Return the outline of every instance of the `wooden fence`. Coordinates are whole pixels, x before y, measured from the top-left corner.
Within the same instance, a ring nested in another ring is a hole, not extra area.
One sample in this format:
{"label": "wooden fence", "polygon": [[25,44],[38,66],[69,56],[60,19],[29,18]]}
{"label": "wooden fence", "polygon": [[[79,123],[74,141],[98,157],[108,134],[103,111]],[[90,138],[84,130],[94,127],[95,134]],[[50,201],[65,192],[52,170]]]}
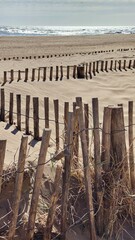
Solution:
{"label": "wooden fence", "polygon": [[[72,221],[74,219],[73,214],[71,219],[69,215],[69,204],[70,200],[69,195],[74,186],[71,186],[71,172],[77,172],[80,167],[80,163],[82,160],[83,166],[85,191],[83,191],[87,204],[86,213],[88,222],[89,238],[92,240],[96,240],[98,235],[110,240],[113,234],[114,239],[122,239],[116,235],[121,232],[122,228],[120,227],[119,232],[115,231],[115,227],[118,226],[119,218],[122,226],[126,220],[131,223],[134,216],[134,212],[130,212],[131,208],[135,207],[132,198],[135,192],[135,180],[133,136],[133,102],[130,101],[128,105],[128,127],[124,123],[124,114],[122,106],[110,107],[105,107],[103,117],[103,126],[101,129],[99,122],[99,105],[97,97],[92,99],[92,104],[93,126],[89,128],[89,108],[87,103],[83,108],[82,97],[77,97],[74,106],[74,112],[69,112],[68,103],[65,104],[65,112],[64,116],[65,128],[64,148],[61,150],[63,162],[62,167],[56,167],[56,175],[54,183],[55,188],[52,197],[45,226],[43,228],[42,235],[44,240],[51,240],[52,229],[55,219],[57,204],[60,194],[59,184],[62,176],[61,204],[60,223],[60,233],[61,239],[65,240],[66,234],[68,230],[77,225],[84,224],[81,216],[80,220]],[[37,166],[35,167],[36,171],[34,179],[33,189],[27,225],[24,235],[24,239],[28,240],[32,240],[34,236],[35,222],[38,203],[43,172],[46,162],[46,157],[51,131],[49,128],[43,131],[41,146]],[[22,137],[16,173],[13,197],[11,208],[12,214],[8,227],[6,239],[10,240],[14,239],[17,225],[17,221],[25,165],[28,136]],[[0,140],[0,187],[2,196],[2,176],[6,146],[6,141]],[[93,132],[93,157],[90,149],[89,132]],[[35,118],[34,121],[37,121],[38,112],[37,110],[38,99],[34,98]],[[58,100],[54,103],[55,109],[56,121],[58,125]],[[126,145],[125,128],[128,129],[129,146]],[[18,109],[20,109],[20,98],[19,94],[17,98],[18,104]],[[77,201],[78,193],[74,198],[74,203]],[[79,148],[81,151],[81,157],[78,157]],[[74,209],[74,213],[76,214],[77,209]],[[1,118],[4,111],[2,109]],[[48,100],[45,105],[48,106]],[[48,127],[48,120],[46,123]],[[27,96],[27,101],[29,101]]]}
{"label": "wooden fence", "polygon": [[135,49],[135,48],[121,48],[119,49],[115,49],[117,50],[112,49],[106,50],[100,50],[87,52],[83,52],[69,53],[52,54],[33,56],[28,56],[16,57],[18,56],[12,57],[8,57],[0,58],[0,61],[15,60],[31,59],[36,59],[47,58],[58,57],[62,57],[78,55],[96,55],[102,53],[100,54],[105,53],[118,51],[121,52],[130,51],[134,51]]}
{"label": "wooden fence", "polygon": [[34,68],[30,70],[27,67],[24,71],[18,70],[19,71],[14,71],[13,69],[9,71],[4,71],[3,76],[3,80],[2,85],[6,84],[8,82],[10,83],[14,81],[19,81],[23,80],[25,82],[30,81],[28,80],[35,81],[50,81],[55,80],[55,81],[72,78],[76,79],[91,79],[97,74],[101,72],[118,71],[123,71],[121,70],[127,71],[127,69],[131,69],[135,68],[135,60],[133,59],[126,60],[126,59],[120,60],[122,59],[118,60],[106,60],[104,61],[100,60],[93,62],[78,65],[70,66],[58,66],[54,67],[52,66],[48,67],[44,67]]}

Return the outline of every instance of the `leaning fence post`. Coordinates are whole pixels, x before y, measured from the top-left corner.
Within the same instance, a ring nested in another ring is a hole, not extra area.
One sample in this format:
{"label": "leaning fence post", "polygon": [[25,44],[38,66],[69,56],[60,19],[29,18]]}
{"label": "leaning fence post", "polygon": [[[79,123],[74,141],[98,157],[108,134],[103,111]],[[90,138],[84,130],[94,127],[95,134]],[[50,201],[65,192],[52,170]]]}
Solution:
{"label": "leaning fence post", "polygon": [[55,100],[54,101],[54,107],[55,121],[55,125],[56,139],[56,152],[60,151],[59,150],[59,144],[60,146],[59,139],[59,100],[57,99]]}
{"label": "leaning fence post", "polygon": [[62,167],[58,166],[57,165],[56,171],[54,183],[54,191],[51,197],[50,205],[48,214],[47,218],[46,225],[44,232],[44,240],[51,240],[51,235],[52,229],[54,222],[55,215],[56,211],[57,203],[60,191],[60,183],[62,171]]}
{"label": "leaning fence post", "polygon": [[26,130],[26,134],[28,135],[30,133],[29,128],[29,119],[30,115],[29,117],[30,113],[30,95],[27,95],[26,98],[26,114],[25,118]]}
{"label": "leaning fence post", "polygon": [[49,97],[45,97],[44,100],[44,109],[45,123],[45,128],[49,128]]}
{"label": "leaning fence post", "polygon": [[21,131],[21,95],[19,94],[16,95],[17,107],[17,129]]}
{"label": "leaning fence post", "polygon": [[33,100],[33,113],[34,127],[34,139],[39,140],[39,101],[38,97],[34,97]]}
{"label": "leaning fence post", "polygon": [[83,117],[82,98],[78,97],[77,96],[76,101],[77,105],[80,107],[79,112],[79,126],[81,142],[82,150],[83,159],[84,171],[85,182],[86,194],[87,204],[88,208],[89,226],[90,239],[92,240],[96,240],[95,220],[94,217],[93,199],[92,191],[91,178],[89,162],[88,150],[87,145],[86,134],[84,128],[85,130],[85,126],[83,118]]}
{"label": "leaning fence post", "polygon": [[65,155],[64,170],[62,176],[63,183],[62,184],[62,201],[61,218],[61,226],[62,240],[65,240],[65,238],[67,227],[67,214],[68,200],[69,190],[70,182],[71,168],[72,164],[73,146],[72,142],[73,140],[73,114],[74,113],[70,112],[68,114],[68,121],[67,138],[67,143],[65,147],[66,151],[67,151],[67,155]]}
{"label": "leaning fence post", "polygon": [[103,233],[103,207],[102,205],[103,201],[103,197],[102,180],[102,167],[100,153],[100,137],[99,120],[99,107],[98,98],[93,98],[92,101],[93,119],[93,124],[94,130],[93,128],[94,142],[94,152],[95,170],[95,187],[96,193],[97,207],[98,211],[96,217],[96,223],[97,231],[100,237]]}
{"label": "leaning fence post", "polygon": [[13,123],[13,93],[10,93],[10,97],[9,106],[9,124],[12,125]]}
{"label": "leaning fence post", "polygon": [[2,88],[1,91],[1,121],[3,121],[4,123],[5,119],[5,95],[4,88]]}
{"label": "leaning fence post", "polygon": [[133,137],[133,101],[129,101],[128,104],[128,123],[129,127],[128,130],[129,146],[129,160],[130,174],[131,188],[134,193],[135,190],[135,176],[134,161],[134,153],[133,140],[134,142]]}
{"label": "leaning fence post", "polygon": [[24,136],[26,137],[23,136],[21,142],[20,150],[19,155],[17,171],[16,173],[15,184],[14,192],[12,206],[12,218],[9,226],[8,239],[9,240],[13,240],[15,234],[17,221],[19,208],[21,197],[22,187],[23,183],[24,169],[26,156],[27,150],[28,137]]}
{"label": "leaning fence post", "polygon": [[0,140],[0,192],[1,194],[2,180],[2,176],[4,164],[5,155],[6,149],[6,144],[7,140]]}
{"label": "leaning fence post", "polygon": [[43,172],[44,171],[44,167],[46,159],[47,151],[48,149],[51,132],[51,130],[49,129],[44,129],[43,132],[42,139],[39,156],[38,161],[37,169],[36,172],[35,179],[32,196],[30,209],[28,221],[26,237],[25,239],[27,240],[31,240],[33,239],[35,223],[36,214],[37,210],[38,202],[40,191],[41,184]]}

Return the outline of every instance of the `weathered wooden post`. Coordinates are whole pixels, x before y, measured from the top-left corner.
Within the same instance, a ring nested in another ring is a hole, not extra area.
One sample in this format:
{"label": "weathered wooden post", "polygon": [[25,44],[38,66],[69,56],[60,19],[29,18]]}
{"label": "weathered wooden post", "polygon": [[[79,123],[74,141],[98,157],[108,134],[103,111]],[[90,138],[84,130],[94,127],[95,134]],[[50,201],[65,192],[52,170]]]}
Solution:
{"label": "weathered wooden post", "polygon": [[117,70],[117,60],[115,60],[114,69],[116,72]]}
{"label": "weathered wooden post", "polygon": [[38,82],[40,80],[40,76],[41,68],[39,66],[38,71]]}
{"label": "weathered wooden post", "polygon": [[83,118],[83,117],[82,98],[78,97],[76,99],[77,106],[79,106],[79,126],[81,142],[82,150],[83,159],[84,173],[85,183],[86,193],[86,197],[88,209],[89,225],[89,229],[90,239],[92,240],[96,240],[96,235],[95,224],[94,213],[93,202],[92,197],[93,199],[92,192],[91,178],[90,171],[89,161],[88,150],[86,136],[85,130],[85,126]]}
{"label": "weathered wooden post", "polygon": [[39,140],[39,101],[38,97],[34,97],[33,100],[33,113],[34,127],[34,139]]}
{"label": "weathered wooden post", "polygon": [[128,123],[129,127],[128,130],[129,146],[129,159],[130,175],[131,187],[133,194],[135,190],[135,176],[134,161],[134,148],[133,143],[134,139],[133,134],[133,101],[129,101],[128,104]]}
{"label": "weathered wooden post", "polygon": [[26,113],[25,120],[26,130],[26,134],[29,135],[30,134],[29,125],[30,109],[30,95],[26,95]]}
{"label": "weathered wooden post", "polygon": [[21,131],[21,95],[19,94],[16,95],[17,107],[17,129]]}
{"label": "weathered wooden post", "polygon": [[103,73],[104,69],[104,61],[101,61],[101,70]]}
{"label": "weathered wooden post", "polygon": [[13,68],[10,72],[11,78],[11,83],[14,79],[14,72]]}
{"label": "weathered wooden post", "polygon": [[68,144],[67,143],[67,132],[68,122],[68,118],[69,106],[69,102],[65,102],[64,105],[64,128],[65,136],[65,140],[64,145]]}
{"label": "weathered wooden post", "polygon": [[85,77],[84,69],[84,65],[78,65],[77,68],[77,78],[80,79],[84,79]]}
{"label": "weathered wooden post", "polygon": [[73,107],[74,121],[73,136],[73,154],[74,158],[73,165],[74,168],[78,168],[79,158],[78,160],[79,154],[79,132],[78,134],[79,130],[79,126],[78,111],[78,107],[76,103],[77,102],[73,102]]}
{"label": "weathered wooden post", "polygon": [[90,65],[92,65],[90,61],[89,66],[89,71],[90,79],[92,79],[92,66]]}
{"label": "weathered wooden post", "polygon": [[58,81],[59,77],[59,68],[60,67],[56,66],[56,81]]}
{"label": "weathered wooden post", "polygon": [[99,61],[96,61],[96,72],[99,73]]}
{"label": "weathered wooden post", "polygon": [[99,236],[102,236],[103,232],[103,205],[102,207],[103,201],[103,196],[102,179],[102,166],[100,154],[100,137],[99,120],[99,109],[98,98],[93,98],[92,101],[93,120],[93,124],[94,146],[94,152],[95,170],[95,187],[96,195],[97,207],[98,211],[96,217],[96,226]]}
{"label": "weathered wooden post", "polygon": [[126,60],[124,60],[123,67],[123,68],[126,72]]}
{"label": "weathered wooden post", "polygon": [[54,183],[54,191],[51,197],[50,205],[47,219],[46,224],[46,226],[44,232],[44,240],[51,240],[51,234],[54,222],[56,212],[57,202],[59,197],[60,189],[60,183],[62,171],[62,167],[58,166],[57,165],[56,171]]}
{"label": "weathered wooden post", "polygon": [[111,60],[110,63],[110,71],[114,70],[113,69],[113,60]]}
{"label": "weathered wooden post", "polygon": [[85,126],[86,136],[88,148],[88,154],[89,152],[89,128],[88,130],[89,126],[89,105],[88,104],[84,104],[84,116]]}
{"label": "weathered wooden post", "polygon": [[5,92],[3,87],[1,90],[1,118],[0,116],[1,121],[3,121],[4,123],[5,119]]}
{"label": "weathered wooden post", "polygon": [[93,62],[93,70],[92,71],[94,76],[96,76],[96,71],[95,66],[95,62]]}
{"label": "weathered wooden post", "polygon": [[38,163],[35,178],[33,190],[32,196],[30,209],[28,222],[27,229],[26,240],[32,240],[34,235],[34,230],[36,214],[37,210],[38,202],[40,191],[41,183],[44,169],[44,165],[46,160],[47,151],[48,149],[51,132],[51,130],[49,129],[45,129],[43,132],[42,139],[39,156],[38,161]]}
{"label": "weathered wooden post", "polygon": [[12,125],[13,123],[13,93],[10,93],[9,107],[9,124]]}
{"label": "weathered wooden post", "polygon": [[25,71],[25,78],[24,82],[27,82],[28,80],[28,68],[26,68]]}
{"label": "weathered wooden post", "polygon": [[59,139],[60,141],[59,136],[59,100],[57,99],[55,100],[54,101],[54,107],[55,121],[55,125],[56,139],[56,154],[59,150],[60,144]]}
{"label": "weathered wooden post", "polygon": [[4,71],[4,74],[3,85],[7,82],[7,71]]}
{"label": "weathered wooden post", "polygon": [[63,78],[63,66],[60,66],[60,73],[61,75],[60,80],[64,79]]}
{"label": "weathered wooden post", "polygon": [[2,180],[2,176],[4,164],[5,155],[6,149],[6,144],[7,140],[0,140],[0,192],[1,194]]}
{"label": "weathered wooden post", "polygon": [[36,80],[35,79],[35,69],[36,68],[32,69],[32,81]]}
{"label": "weathered wooden post", "polygon": [[12,207],[12,216],[11,221],[9,225],[8,240],[13,240],[15,236],[16,227],[18,215],[20,202],[21,198],[22,188],[23,183],[24,169],[26,156],[27,150],[28,137],[24,136],[26,137],[23,136],[21,142],[20,150],[19,154],[18,165],[16,175],[15,182],[15,186],[13,198]]}
{"label": "weathered wooden post", "polygon": [[52,81],[53,75],[53,67],[51,65],[50,70],[50,81]]}
{"label": "weathered wooden post", "polygon": [[77,66],[75,64],[73,67],[73,78],[76,79],[76,74]]}
{"label": "weathered wooden post", "polygon": [[45,128],[49,128],[49,97],[45,97],[44,100],[44,108],[45,122]]}
{"label": "weathered wooden post", "polygon": [[70,183],[71,169],[72,164],[73,150],[73,143],[72,145],[73,139],[73,114],[74,113],[70,112],[68,114],[68,120],[67,137],[67,145],[65,146],[66,150],[68,153],[69,154],[65,155],[64,167],[62,177],[62,201],[61,218],[61,226],[62,240],[65,240],[67,227],[67,214],[68,208],[67,210],[68,204],[68,199]]}
{"label": "weathered wooden post", "polygon": [[46,81],[46,72],[47,68],[45,66],[43,69],[43,81]]}
{"label": "weathered wooden post", "polygon": [[118,207],[118,203],[116,200],[114,204],[114,199],[118,200],[117,199],[117,197],[119,193],[119,189],[121,185],[119,187],[120,181],[124,181],[125,186],[129,186],[129,179],[128,164],[126,147],[125,134],[124,120],[123,109],[122,107],[114,107],[112,108],[111,119],[111,142],[110,161],[109,168],[104,177],[105,183],[104,205],[104,228],[105,238],[109,239],[108,238],[111,231],[112,231],[113,225],[117,218],[116,207]]}
{"label": "weathered wooden post", "polygon": [[69,79],[70,71],[70,66],[67,66],[67,79]]}
{"label": "weathered wooden post", "polygon": [[110,156],[111,140],[111,118],[112,108],[106,107],[104,108],[103,123],[102,140],[102,145],[101,156],[101,160],[103,168],[103,170],[107,172],[108,170],[109,172],[110,166]]}
{"label": "weathered wooden post", "polygon": [[20,81],[21,79],[21,72],[22,71],[18,70],[18,77],[17,81]]}
{"label": "weathered wooden post", "polygon": [[108,61],[105,61],[105,71],[108,72]]}
{"label": "weathered wooden post", "polygon": [[121,71],[121,60],[119,60],[119,71]]}
{"label": "weathered wooden post", "polygon": [[131,69],[132,64],[132,60],[129,60],[129,64],[128,68]]}
{"label": "weathered wooden post", "polygon": [[88,78],[88,63],[86,63],[86,71],[85,69],[86,74],[85,75],[87,80]]}

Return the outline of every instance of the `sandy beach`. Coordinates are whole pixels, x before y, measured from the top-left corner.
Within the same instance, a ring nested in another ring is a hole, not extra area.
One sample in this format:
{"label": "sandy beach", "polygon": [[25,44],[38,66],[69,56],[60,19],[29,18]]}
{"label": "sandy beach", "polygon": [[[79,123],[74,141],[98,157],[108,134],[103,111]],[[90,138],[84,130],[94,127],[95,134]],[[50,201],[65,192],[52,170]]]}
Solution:
{"label": "sandy beach", "polygon": [[[97,61],[125,60],[135,59],[135,35],[124,35],[120,34],[110,35],[68,37],[0,37],[0,82],[3,83],[3,72],[13,69],[16,71],[20,70],[23,71],[26,67],[30,71],[34,68],[55,66],[70,66]],[[24,80],[16,81],[16,80],[11,83],[7,82],[3,87],[5,90],[6,107],[7,112],[9,108],[9,97],[10,93],[21,94],[22,100],[22,112],[25,116],[25,99],[26,95],[30,95],[31,97],[39,97],[40,116],[44,119],[44,97],[49,97],[50,101],[50,118],[54,121],[54,112],[53,99],[59,99],[60,115],[60,122],[62,123],[60,127],[60,134],[62,137],[63,130],[64,102],[70,102],[70,111],[72,111],[72,104],[75,100],[76,97],[82,97],[84,103],[89,103],[90,112],[90,116],[92,111],[92,98],[98,98],[99,100],[100,122],[102,127],[103,119],[103,110],[105,106],[112,105],[123,104],[124,108],[125,124],[127,124],[128,110],[128,101],[135,100],[135,68],[127,69],[128,70],[116,71],[100,72],[91,79],[73,79],[72,76],[69,80],[65,79],[61,81],[50,81],[48,80],[44,82],[41,80],[32,82],[30,78],[26,83]],[[18,155],[18,151],[20,144],[21,138],[24,132],[24,127],[25,117],[22,115],[22,132],[18,131],[14,133],[16,122],[16,117],[14,114],[14,126],[8,126],[7,123],[0,122],[0,139],[7,139],[7,143],[5,161],[5,166],[9,166],[12,162],[17,161]],[[29,136],[29,146],[28,161],[39,158],[38,157],[40,146],[40,142],[36,142],[35,144],[31,144],[32,136]],[[55,146],[55,131],[53,122],[51,122],[50,127],[52,129],[50,145],[47,157],[49,159],[54,152]],[[40,135],[44,127],[44,121],[40,120]],[[79,239],[89,239],[86,234],[85,238],[79,231],[80,237]],[[31,118],[30,123],[30,130],[33,131],[33,121]],[[121,49],[129,49],[126,51],[118,51]],[[61,147],[63,140],[61,136]],[[8,119],[8,112],[5,118]],[[92,117],[89,123],[92,124]],[[26,57],[31,57],[31,59],[26,59]],[[30,114],[32,117],[32,107]],[[33,59],[35,55],[37,58]],[[46,56],[43,58],[40,56]]]}
{"label": "sandy beach", "polygon": [[[20,70],[24,71],[25,67],[29,69],[48,66],[68,66],[77,65],[83,63],[87,63],[99,60],[112,60],[135,59],[135,35],[115,35],[106,35],[78,37],[0,37],[0,80],[3,81],[3,72],[13,69],[17,71]],[[9,105],[9,96],[10,92],[17,94],[21,94],[22,98],[22,111],[24,114],[25,108],[25,96],[30,94],[33,97],[39,97],[40,101],[40,110],[42,118],[43,116],[43,97],[50,97],[50,118],[54,120],[53,99],[59,99],[60,105],[60,119],[63,121],[64,108],[63,110],[64,102],[69,101],[71,104],[75,99],[78,96],[83,98],[84,103],[89,103],[90,111],[91,113],[91,99],[97,97],[99,100],[100,114],[100,121],[102,124],[103,110],[104,106],[122,104],[124,105],[125,121],[127,121],[127,105],[129,100],[135,100],[134,93],[135,83],[134,79],[135,69],[129,69],[129,70],[101,72],[91,79],[83,79],[81,80],[72,78],[68,80],[64,79],[61,81],[37,81],[31,82],[31,79],[26,83],[22,80],[18,82],[14,80],[11,84],[7,83],[4,86],[6,97],[6,108],[8,111]],[[11,151],[13,158],[15,150],[19,147],[19,132],[15,135],[11,134],[10,128],[1,132],[2,137],[8,138],[7,146],[11,158]],[[41,133],[44,126],[43,120],[41,121]],[[117,51],[122,48],[129,49],[128,51]],[[33,58],[31,59],[21,59],[29,56]],[[92,54],[93,51],[100,51],[100,53]],[[52,129],[52,138],[54,138],[54,129]],[[46,58],[37,58],[44,55]],[[5,58],[10,58],[10,60],[2,60]],[[72,110],[72,103],[69,109]],[[13,59],[13,57],[18,57],[18,59]],[[38,57],[34,60],[33,56]],[[109,52],[109,50],[114,50],[113,52]],[[75,54],[69,56],[70,53]],[[8,160],[8,153],[6,153],[7,157]],[[33,123],[31,120],[31,126]]]}

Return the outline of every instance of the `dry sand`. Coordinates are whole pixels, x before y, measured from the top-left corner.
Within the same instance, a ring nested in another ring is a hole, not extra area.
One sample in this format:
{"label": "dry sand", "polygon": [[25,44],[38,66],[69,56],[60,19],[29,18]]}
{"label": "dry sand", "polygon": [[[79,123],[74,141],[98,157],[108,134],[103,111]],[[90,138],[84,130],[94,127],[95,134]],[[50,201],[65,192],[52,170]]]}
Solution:
{"label": "dry sand", "polygon": [[[78,64],[98,60],[104,60],[135,59],[135,35],[102,35],[98,36],[74,37],[0,37],[0,59],[11,57],[19,57],[19,60],[13,60],[0,61],[0,80],[3,81],[3,71],[8,71],[12,69],[17,70],[23,70],[26,68],[36,68],[46,66],[56,66],[65,65],[63,66]],[[71,78],[70,80],[56,81],[49,82],[49,81],[44,82],[40,81],[31,82],[31,80],[26,83],[24,81],[8,83],[4,86],[6,94],[6,108],[8,111],[9,97],[9,93],[11,92],[22,95],[22,102],[24,102],[24,107],[21,108],[24,113],[25,105],[25,99],[26,93],[40,98],[40,109],[41,115],[43,118],[43,97],[50,96],[50,118],[54,120],[53,100],[58,98],[60,101],[61,122],[63,119],[63,103],[66,101],[73,102],[77,96],[82,96],[85,103],[89,103],[91,112],[91,99],[98,96],[100,105],[100,121],[102,124],[102,114],[104,106],[113,105],[123,103],[125,107],[125,116],[127,121],[127,108],[128,100],[134,100],[135,96],[134,92],[135,84],[134,78],[135,76],[135,69],[119,72],[112,71],[97,74],[93,79],[85,80],[79,80]],[[6,162],[12,159],[19,146],[21,135],[20,131],[14,134],[12,127],[4,129],[4,123],[0,123],[2,125],[1,130],[1,138],[8,138],[7,145]],[[77,53],[72,56],[59,56],[50,58],[32,59],[21,59],[21,57],[32,56],[40,56],[48,54],[58,54],[60,53],[64,54],[67,53]],[[37,151],[40,147],[40,143],[38,143],[29,151],[34,152],[33,158],[37,157]],[[108,52],[93,54],[87,54],[98,50],[114,50],[114,52]],[[129,51],[122,52],[116,51],[122,48],[129,48]],[[45,123],[42,120],[41,123],[41,133]],[[51,136],[54,140],[54,129]],[[50,153],[51,154],[53,150],[51,148]],[[52,141],[52,147],[54,144]],[[31,122],[32,127],[33,122]],[[29,142],[31,142],[30,138]]]}
{"label": "dry sand", "polygon": [[[0,37],[0,59],[11,57],[42,56],[42,55],[53,54],[76,53],[72,56],[59,56],[50,58],[32,59],[24,59],[0,61],[0,80],[3,81],[3,71],[8,71],[12,69],[17,70],[23,70],[27,67],[28,69],[46,66],[56,66],[65,65],[63,66],[78,64],[96,60],[125,59],[135,59],[135,35],[102,35],[98,36],[74,37]],[[25,96],[29,93],[32,97],[35,96],[40,98],[40,108],[41,116],[43,116],[43,98],[47,96],[50,97],[51,104],[50,105],[50,115],[51,119],[54,119],[53,106],[53,99],[60,99],[60,110],[61,114],[60,121],[63,121],[63,103],[66,101],[73,102],[76,96],[83,97],[84,103],[89,103],[91,112],[91,99],[94,97],[98,97],[100,106],[100,121],[102,124],[102,114],[104,106],[112,105],[116,105],[120,103],[124,104],[125,120],[127,123],[127,105],[129,100],[135,100],[135,69],[119,72],[112,71],[101,73],[101,72],[91,79],[85,80],[70,79],[56,82],[56,81],[49,82],[35,81],[33,82],[29,81],[26,83],[23,81],[8,83],[4,85],[6,96],[6,107],[8,110],[9,98],[9,93],[11,92],[22,95],[22,101],[25,105]],[[0,122],[0,138],[3,139],[3,138],[7,139],[7,147],[5,164],[9,165],[12,161],[17,160],[17,155],[21,137],[23,132],[14,131],[14,126],[9,127],[6,123]],[[32,160],[38,157],[38,152],[40,147],[40,143],[33,142],[29,146],[29,156],[28,160]],[[55,141],[55,132],[52,128],[51,143],[48,153],[48,158],[54,153]],[[114,52],[109,52],[94,54],[87,54],[90,52],[100,50],[111,50],[113,48]],[[122,48],[128,48],[131,50],[124,52],[116,51]],[[40,133],[44,127],[44,122],[41,121]],[[29,144],[32,140],[32,137],[29,137]],[[21,109],[24,113],[25,106]],[[72,104],[69,108],[72,109]],[[33,124],[31,120],[31,126]]]}

